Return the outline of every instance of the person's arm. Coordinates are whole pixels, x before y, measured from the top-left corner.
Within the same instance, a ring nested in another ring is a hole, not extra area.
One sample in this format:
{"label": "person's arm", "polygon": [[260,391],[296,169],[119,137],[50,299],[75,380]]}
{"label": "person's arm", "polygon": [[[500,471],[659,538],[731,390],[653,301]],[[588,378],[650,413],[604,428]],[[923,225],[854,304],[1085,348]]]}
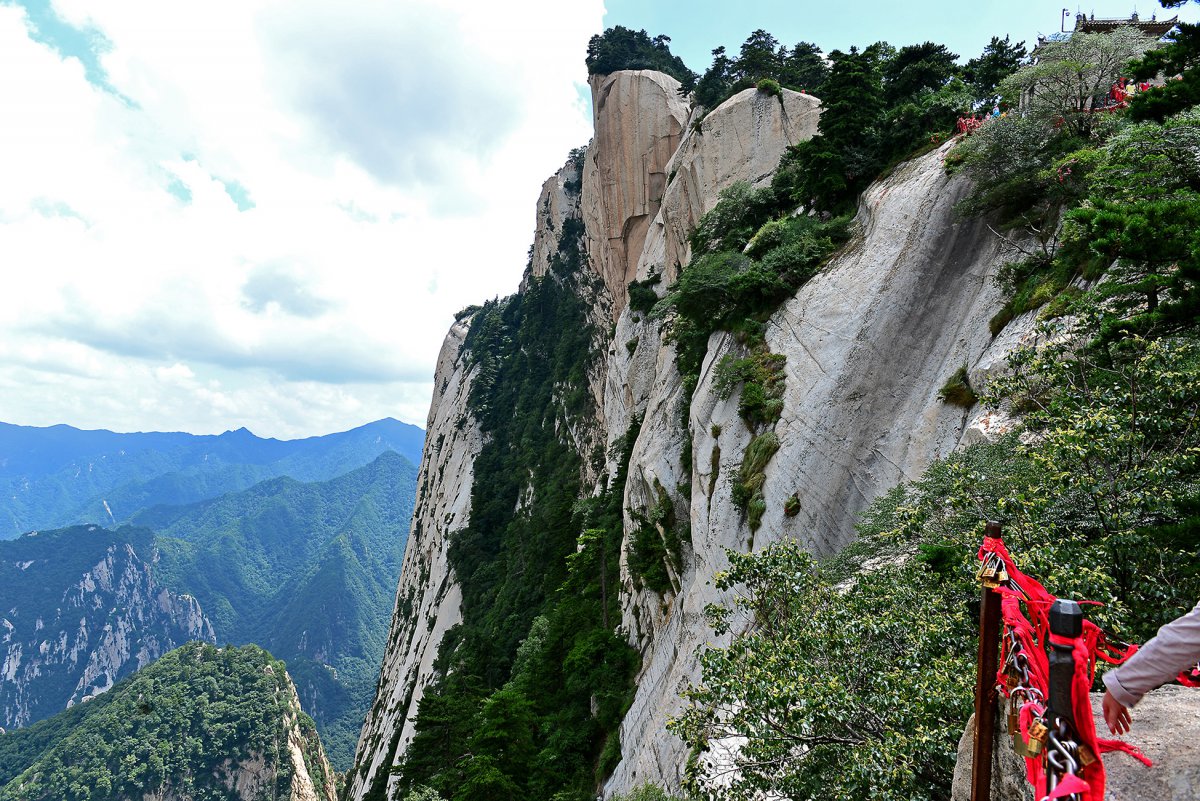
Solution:
{"label": "person's arm", "polygon": [[1146,693],[1170,680],[1200,660],[1200,603],[1192,610],[1160,628],[1157,634],[1122,665],[1104,676],[1106,691],[1103,706],[1105,719],[1111,731],[1121,734],[1128,730],[1129,720],[1128,708],[1136,705]]}

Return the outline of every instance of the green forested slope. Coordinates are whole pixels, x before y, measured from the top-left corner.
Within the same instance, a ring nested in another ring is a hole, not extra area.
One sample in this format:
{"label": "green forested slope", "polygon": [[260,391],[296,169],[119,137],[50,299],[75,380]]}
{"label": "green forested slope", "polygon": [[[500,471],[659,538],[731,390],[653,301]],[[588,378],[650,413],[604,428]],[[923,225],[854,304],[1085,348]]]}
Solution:
{"label": "green forested slope", "polygon": [[137,524],[156,530],[159,561],[155,571],[164,585],[195,596],[214,624],[219,642],[259,643],[287,662],[306,710],[316,719],[335,766],[347,766],[378,675],[413,504],[416,469],[401,455],[388,451],[366,466],[331,481],[305,484],[289,478],[271,479],[246,491],[183,507],[158,507],[138,515]]}
{"label": "green forested slope", "polygon": [[234,798],[227,783],[244,760],[259,759],[257,797],[288,798],[295,772],[288,750],[288,736],[301,740],[308,772],[321,789],[331,778],[321,768],[320,744],[305,717],[295,709],[284,665],[256,646],[218,648],[193,642],[176,650],[114,687],[109,693],[26,729],[0,736],[0,799],[6,801],[107,801],[150,797],[176,797],[204,801]]}

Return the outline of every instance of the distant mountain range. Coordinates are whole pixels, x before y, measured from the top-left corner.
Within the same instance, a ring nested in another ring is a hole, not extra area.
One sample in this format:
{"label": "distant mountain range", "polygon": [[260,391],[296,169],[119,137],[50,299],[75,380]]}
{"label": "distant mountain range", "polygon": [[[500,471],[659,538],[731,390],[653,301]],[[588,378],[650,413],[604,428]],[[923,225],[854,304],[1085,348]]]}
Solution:
{"label": "distant mountain range", "polygon": [[296,440],[260,439],[244,428],[217,435],[195,435],[184,433],[119,433],[103,430],[81,430],[69,426],[31,427],[0,423],[0,539],[11,539],[26,531],[89,523],[111,525],[130,521],[139,511],[158,504],[187,504],[242,490],[267,479],[286,475],[299,481],[326,481],[361,466],[385,451],[393,450],[418,465],[425,435],[420,428],[388,418],[344,432]]}
{"label": "distant mountain range", "polygon": [[[260,439],[243,430],[209,438],[182,434],[117,434],[60,427],[37,429],[0,425],[1,478],[12,490],[0,505],[8,520],[90,520],[101,523],[35,531],[0,544],[0,727],[23,727],[99,693],[187,640],[262,645],[287,663],[306,711],[314,717],[335,766],[347,767],[377,679],[414,502],[417,467],[423,431],[390,419],[347,432],[292,442]],[[106,503],[117,513],[105,519],[93,513]],[[239,486],[262,473],[268,478]]]}

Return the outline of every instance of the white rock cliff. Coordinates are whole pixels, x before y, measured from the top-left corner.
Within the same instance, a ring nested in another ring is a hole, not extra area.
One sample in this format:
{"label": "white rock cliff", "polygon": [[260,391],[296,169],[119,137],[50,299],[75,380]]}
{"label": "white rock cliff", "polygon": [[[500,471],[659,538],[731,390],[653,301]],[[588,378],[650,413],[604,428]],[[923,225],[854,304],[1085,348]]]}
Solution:
{"label": "white rock cliff", "polygon": [[[663,342],[661,323],[627,306],[627,283],[662,274],[661,293],[689,258],[687,234],[725,188],[738,181],[764,185],[788,146],[816,135],[820,100],[787,90],[779,98],[750,88],[698,120],[670,77],[644,70],[592,78],[595,136],[583,159],[581,211],[591,267],[604,287],[588,300],[611,332],[589,378],[609,463],[584,483],[592,488],[615,472],[618,446],[637,417],[643,419],[630,462],[624,498],[626,539],[636,527],[630,512],[645,512],[665,495],[692,527],[673,591],[664,596],[637,586],[622,566],[622,629],[643,656],[635,697],[621,727],[622,759],[604,791],[611,794],[647,782],[677,788],[687,756],[682,743],[664,730],[667,718],[680,708],[679,691],[698,678],[698,653],[713,637],[702,616],[705,605],[718,599],[710,578],[726,564],[725,548],[745,550],[790,537],[825,555],[851,540],[856,516],[873,498],[961,445],[972,419],[967,411],[940,402],[937,391],[957,368],[995,364],[1002,354],[988,332],[988,320],[1000,305],[991,277],[1005,259],[985,225],[956,220],[951,208],[969,187],[945,174],[942,149],[902,166],[863,194],[852,242],[770,319],[765,336],[772,351],[787,356],[784,410],[776,429],[782,446],[767,467],[763,526],[752,535],[729,487],[751,435],[738,416],[736,399],[720,399],[712,385],[713,365],[740,347],[728,334],[713,334],[698,387],[688,399],[677,370],[673,345]],[[412,736],[412,718],[443,632],[459,618],[459,593],[445,560],[446,534],[465,524],[481,435],[465,404],[472,374],[461,353],[465,324],[452,327],[439,362],[414,522],[376,702],[362,733],[348,797],[357,800],[399,759]],[[569,215],[569,166],[543,186],[531,273],[544,275],[558,230]],[[784,501],[794,494],[802,501],[799,515],[784,516]],[[692,469],[685,473],[682,453],[692,440]],[[689,432],[679,422],[690,401]]]}

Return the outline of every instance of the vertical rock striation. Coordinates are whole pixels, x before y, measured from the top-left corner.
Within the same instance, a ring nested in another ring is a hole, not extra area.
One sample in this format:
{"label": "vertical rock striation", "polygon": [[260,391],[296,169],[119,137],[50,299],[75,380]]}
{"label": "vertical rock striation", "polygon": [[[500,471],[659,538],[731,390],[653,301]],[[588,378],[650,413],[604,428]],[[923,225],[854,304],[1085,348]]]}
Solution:
{"label": "vertical rock striation", "polygon": [[359,799],[376,787],[388,788],[391,769],[412,738],[414,717],[425,687],[432,681],[437,649],[447,630],[461,621],[461,592],[447,559],[449,533],[465,526],[469,518],[475,459],[483,445],[482,432],[466,406],[474,372],[464,357],[463,345],[471,322],[468,316],[452,325],[439,356],[421,466],[418,478],[418,493],[396,597],[395,609],[374,704],[368,713],[357,745],[354,768],[347,778],[349,798]]}
{"label": "vertical rock striation", "polygon": [[606,76],[591,76],[595,136],[587,151],[582,180],[584,217],[590,261],[614,301],[614,317],[625,305],[628,284],[635,276],[650,224],[659,211],[668,181],[667,165],[677,149],[689,114],[688,102],[679,95],[679,81],[658,71],[622,71]]}

